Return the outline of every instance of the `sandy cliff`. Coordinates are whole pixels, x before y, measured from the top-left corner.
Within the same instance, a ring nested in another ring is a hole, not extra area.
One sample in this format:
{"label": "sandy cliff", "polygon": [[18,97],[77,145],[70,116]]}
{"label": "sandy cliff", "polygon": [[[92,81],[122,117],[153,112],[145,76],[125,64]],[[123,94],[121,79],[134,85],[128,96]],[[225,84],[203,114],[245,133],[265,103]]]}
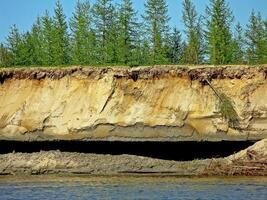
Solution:
{"label": "sandy cliff", "polygon": [[[181,67],[159,66],[161,67],[131,68],[83,68],[77,67],[61,69],[52,68],[12,69],[0,69],[0,139],[11,140],[46,140],[61,139],[68,140],[72,139],[83,140],[135,140],[139,141],[148,140],[175,141],[208,140],[255,140],[267,137],[267,83],[266,78],[267,66],[250,67],[246,66],[212,67]],[[224,95],[230,100],[237,115],[238,122],[233,125],[228,119],[223,117],[220,108],[220,98],[216,95],[211,86],[219,93]]]}

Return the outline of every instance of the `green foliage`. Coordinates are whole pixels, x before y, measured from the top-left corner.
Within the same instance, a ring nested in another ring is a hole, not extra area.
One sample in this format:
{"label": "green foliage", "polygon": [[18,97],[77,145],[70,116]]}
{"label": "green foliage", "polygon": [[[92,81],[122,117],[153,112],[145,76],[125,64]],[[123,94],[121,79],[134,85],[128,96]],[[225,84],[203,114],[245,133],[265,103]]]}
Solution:
{"label": "green foliage", "polygon": [[241,23],[238,23],[235,28],[235,36],[233,40],[233,58],[232,63],[237,64],[243,64],[245,61],[244,57],[245,57],[244,43],[245,43],[243,34],[243,30],[240,24]]}
{"label": "green foliage", "polygon": [[203,36],[201,26],[201,19],[197,14],[195,7],[192,2],[191,0],[184,0],[183,5],[183,19],[186,29],[187,42],[185,47],[184,54],[184,63],[193,64],[198,64],[203,63],[204,55]]}
{"label": "green foliage", "polygon": [[262,19],[261,15],[252,12],[247,26],[244,30],[238,23],[232,35],[232,23],[234,18],[228,4],[223,0],[211,0],[207,8],[206,24],[203,23],[203,17],[199,16],[191,0],[183,0],[183,20],[185,27],[185,36],[176,29],[170,32],[168,10],[166,0],[146,0],[144,14],[140,21],[136,11],[134,10],[132,0],[121,0],[120,4],[114,4],[112,0],[97,0],[91,7],[88,0],[78,0],[73,14],[68,25],[60,0],[56,1],[53,17],[47,12],[36,20],[29,31],[21,33],[15,25],[12,26],[6,42],[0,45],[0,66],[66,66],[71,64],[80,65],[93,65],[97,66],[110,65],[127,65],[132,66],[162,64],[201,64],[207,62],[211,64],[258,64],[267,63],[267,20]]}
{"label": "green foliage", "polygon": [[11,65],[23,65],[22,58],[22,42],[21,35],[20,35],[18,30],[15,24],[11,28],[11,30],[7,39],[7,47],[10,53],[12,61],[11,60]]}
{"label": "green foliage", "polygon": [[249,64],[254,64],[267,63],[267,50],[266,27],[266,23],[264,27],[264,23],[259,12],[256,16],[255,11],[252,11],[247,28],[246,33],[247,55],[247,60]]}
{"label": "green foliage", "polygon": [[168,60],[169,60],[171,64],[180,64],[182,61],[184,54],[184,50],[185,46],[182,41],[182,37],[181,33],[178,29],[174,28],[172,33],[169,39],[169,45],[168,43],[169,48],[168,55]]}
{"label": "green foliage", "polygon": [[62,5],[61,5],[59,0],[56,2],[56,6],[54,10],[54,16],[52,22],[52,37],[53,35],[52,42],[53,40],[52,46],[52,50],[53,56],[52,54],[53,61],[52,65],[68,64],[70,60],[69,53],[69,38],[67,30],[68,28],[66,20],[66,16],[64,14]]}
{"label": "green foliage", "polygon": [[219,101],[219,106],[220,112],[223,118],[228,121],[229,125],[232,127],[238,127],[239,122],[238,117],[238,115],[236,111],[230,98],[225,95],[224,93],[220,92],[213,87],[211,83],[207,80],[206,81],[217,97],[218,97]]}
{"label": "green foliage", "polygon": [[6,67],[10,66],[11,58],[11,56],[9,52],[5,46],[1,43],[0,46],[0,67]]}
{"label": "green foliage", "polygon": [[116,44],[112,44],[112,40],[115,36],[114,37],[115,21],[114,22],[115,15],[115,9],[113,5],[111,0],[97,0],[93,7],[93,12],[95,29],[97,42],[97,46],[95,50],[97,55],[97,60],[99,64],[107,63],[111,60],[115,60],[112,58],[115,48],[114,48]]}
{"label": "green foliage", "polygon": [[148,36],[148,38],[151,44],[151,59],[150,59],[152,64],[163,64],[168,62],[167,57],[167,47],[166,47],[168,36],[169,28],[168,23],[170,18],[169,17],[167,13],[168,12],[168,8],[165,0],[146,0],[145,7],[145,14],[143,17]]}
{"label": "green foliage", "polygon": [[223,0],[210,0],[210,5],[206,8],[207,16],[207,41],[208,49],[207,47],[210,63],[216,65],[220,64],[227,64],[232,62],[233,50],[232,42],[231,25],[234,19],[231,11],[228,4]]}
{"label": "green foliage", "polygon": [[139,36],[138,32],[139,32],[140,25],[137,21],[137,13],[133,8],[132,1],[130,0],[123,0],[121,5],[119,9],[119,11],[118,18],[119,16],[118,30],[119,34],[118,35],[118,62],[122,64],[129,65],[136,65],[139,63],[138,54],[138,48]]}
{"label": "green foliage", "polygon": [[229,121],[230,126],[236,127],[238,124],[238,117],[237,113],[234,108],[233,103],[231,101],[225,94],[221,93],[219,94],[220,104],[220,113],[221,113],[223,118]]}
{"label": "green foliage", "polygon": [[88,1],[83,2],[77,1],[77,4],[73,16],[70,20],[70,25],[72,40],[71,47],[72,63],[75,64],[83,65],[88,64],[95,64],[96,62],[96,56],[94,52],[95,40],[95,34],[91,28],[92,19],[90,5]]}
{"label": "green foliage", "polygon": [[44,54],[43,59],[42,61],[43,65],[47,66],[52,65],[54,64],[53,59],[53,22],[51,17],[50,17],[48,12],[46,10],[46,14],[42,17],[42,30],[43,44],[43,48]]}

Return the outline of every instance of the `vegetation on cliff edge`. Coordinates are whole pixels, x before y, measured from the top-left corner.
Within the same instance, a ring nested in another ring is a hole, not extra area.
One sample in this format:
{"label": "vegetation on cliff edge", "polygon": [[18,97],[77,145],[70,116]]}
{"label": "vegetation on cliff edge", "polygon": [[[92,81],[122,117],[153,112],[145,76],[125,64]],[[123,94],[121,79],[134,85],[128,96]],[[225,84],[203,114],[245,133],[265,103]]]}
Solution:
{"label": "vegetation on cliff edge", "polygon": [[260,64],[267,63],[267,20],[262,18],[261,14],[252,11],[247,25],[243,28],[239,23],[234,21],[234,16],[228,3],[224,0],[211,0],[207,6],[205,16],[199,15],[192,0],[183,0],[183,20],[185,27],[183,31],[177,28],[171,30],[169,24],[168,8],[166,0],[146,0],[144,14],[140,17],[134,8],[131,0],[121,0],[121,4],[116,4],[111,0],[97,0],[93,5],[86,0],[77,2],[73,15],[68,22],[61,3],[57,0],[52,17],[46,10],[44,15],[37,18],[31,29],[22,34],[14,24],[11,28],[10,33],[5,43],[0,44],[0,66],[47,66],[70,65],[126,65],[131,66],[165,64],[211,64],[215,65],[230,64]]}

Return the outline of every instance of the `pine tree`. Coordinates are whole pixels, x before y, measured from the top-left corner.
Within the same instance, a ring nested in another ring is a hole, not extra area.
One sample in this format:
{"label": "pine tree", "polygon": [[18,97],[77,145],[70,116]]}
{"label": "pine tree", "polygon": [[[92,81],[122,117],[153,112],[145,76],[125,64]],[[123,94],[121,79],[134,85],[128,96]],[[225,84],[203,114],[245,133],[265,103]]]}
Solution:
{"label": "pine tree", "polygon": [[43,43],[43,47],[44,55],[42,59],[42,64],[46,66],[52,65],[54,64],[53,53],[53,42],[54,38],[53,31],[53,24],[52,19],[49,15],[48,11],[47,10],[45,14],[42,18],[42,25]]}
{"label": "pine tree", "polygon": [[114,12],[115,8],[112,4],[112,0],[97,0],[93,7],[93,11],[94,23],[97,40],[97,59],[100,64],[108,63],[109,60],[112,60],[110,53],[109,44],[110,44],[111,36],[112,29],[114,26]]}
{"label": "pine tree", "polygon": [[183,20],[186,28],[185,32],[186,32],[187,39],[187,43],[185,49],[184,55],[184,59],[185,63],[190,64],[199,64],[203,62],[204,54],[202,30],[201,29],[201,19],[197,14],[195,7],[192,2],[191,0],[184,0],[183,5]]}
{"label": "pine tree", "polygon": [[169,45],[168,58],[171,64],[181,64],[184,52],[184,47],[183,45],[181,32],[176,28],[175,29],[174,27],[173,32],[171,35]]}
{"label": "pine tree", "polygon": [[265,37],[264,24],[261,17],[260,13],[259,12],[257,16],[254,11],[252,11],[247,28],[245,35],[246,35],[247,53],[247,59],[249,64],[256,64],[263,63],[267,62],[266,47]]}
{"label": "pine tree", "polygon": [[210,0],[210,6],[206,9],[208,21],[207,19],[207,28],[208,26],[207,35],[207,41],[208,45],[207,50],[208,50],[209,58],[211,64],[227,64],[232,62],[233,52],[232,37],[231,28],[231,24],[234,18],[228,4],[223,0]]}
{"label": "pine tree", "polygon": [[52,49],[53,55],[53,65],[61,65],[68,64],[70,60],[69,57],[69,38],[67,30],[68,28],[66,20],[66,16],[64,14],[62,5],[61,5],[59,0],[56,2],[56,6],[54,10],[53,25],[53,39]]}
{"label": "pine tree", "polygon": [[94,50],[95,43],[95,37],[94,33],[91,28],[91,24],[90,5],[88,1],[83,2],[77,1],[77,4],[73,16],[70,20],[70,28],[72,32],[72,59],[74,64],[94,64],[95,62],[95,53],[94,55],[95,49]]}
{"label": "pine tree", "polygon": [[143,18],[145,22],[145,27],[147,28],[148,38],[151,43],[151,60],[152,64],[161,64],[166,63],[168,62],[167,57],[167,45],[166,47],[168,36],[169,28],[168,24],[169,20],[168,11],[167,5],[165,0],[146,0],[145,7],[145,14]]}
{"label": "pine tree", "polygon": [[244,59],[245,52],[244,47],[244,39],[243,30],[240,24],[241,23],[238,23],[235,28],[235,35],[233,43],[233,59],[232,63],[235,64],[243,64],[245,62]]}
{"label": "pine tree", "polygon": [[118,50],[119,48],[118,56],[119,54],[119,63],[128,65],[137,64],[136,56],[138,45],[139,38],[138,33],[139,23],[138,25],[137,18],[137,13],[133,8],[132,1],[130,0],[123,0],[121,7],[120,5],[119,14],[119,29],[118,27],[119,32],[118,39],[119,44]]}

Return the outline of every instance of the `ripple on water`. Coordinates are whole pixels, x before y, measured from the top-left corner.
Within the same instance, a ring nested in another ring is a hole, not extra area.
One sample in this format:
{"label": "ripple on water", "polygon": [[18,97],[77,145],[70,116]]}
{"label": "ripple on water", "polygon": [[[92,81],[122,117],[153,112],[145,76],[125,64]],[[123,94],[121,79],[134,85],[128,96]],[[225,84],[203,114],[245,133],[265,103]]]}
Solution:
{"label": "ripple on water", "polygon": [[258,199],[267,200],[267,178],[188,178],[166,177],[87,177],[83,176],[75,177],[59,177],[42,176],[38,177],[0,177],[0,200],[9,199],[29,200],[31,199],[42,200],[51,199],[220,199]]}

